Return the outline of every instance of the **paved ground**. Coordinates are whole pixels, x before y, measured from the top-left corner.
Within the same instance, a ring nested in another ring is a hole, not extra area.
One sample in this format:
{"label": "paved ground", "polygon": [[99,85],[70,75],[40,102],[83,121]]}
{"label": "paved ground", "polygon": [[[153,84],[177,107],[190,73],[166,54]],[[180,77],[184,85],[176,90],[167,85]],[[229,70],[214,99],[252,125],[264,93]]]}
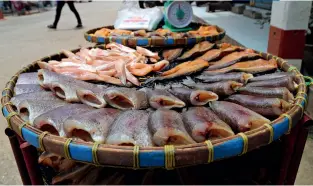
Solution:
{"label": "paved ground", "polygon": [[[120,5],[120,2],[94,2],[90,3],[76,4],[77,8],[81,15],[85,28],[81,30],[72,29],[76,26],[76,21],[74,16],[67,6],[64,7],[57,32],[46,29],[46,25],[52,23],[55,14],[54,10],[43,13],[19,17],[9,17],[5,20],[0,22],[0,89],[2,89],[11,76],[24,66],[29,63],[44,56],[49,55],[61,50],[62,48],[69,49],[76,48],[82,46],[92,45],[84,41],[83,34],[86,30],[104,25],[112,24],[115,19],[117,11]],[[13,157],[8,139],[3,132],[5,128],[5,120],[0,116],[0,168],[0,184],[22,184]],[[312,166],[313,160],[312,152],[313,148],[313,143],[311,139],[307,144],[299,172],[297,184],[313,184],[312,177],[313,170]]]}

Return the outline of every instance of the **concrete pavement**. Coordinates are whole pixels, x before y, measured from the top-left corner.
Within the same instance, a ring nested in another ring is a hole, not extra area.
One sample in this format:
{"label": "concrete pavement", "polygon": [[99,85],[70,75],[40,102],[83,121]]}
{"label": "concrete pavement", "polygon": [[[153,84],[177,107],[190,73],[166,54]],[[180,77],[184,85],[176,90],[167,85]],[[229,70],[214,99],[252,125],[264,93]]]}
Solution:
{"label": "concrete pavement", "polygon": [[[81,46],[91,46],[92,44],[86,42],[83,37],[83,33],[87,30],[93,28],[113,24],[118,10],[120,6],[121,2],[93,2],[91,3],[77,3],[76,6],[83,20],[84,29],[78,30],[73,29],[76,25],[76,20],[74,15],[67,6],[64,7],[60,21],[58,26],[58,30],[48,30],[46,26],[52,23],[54,18],[55,12],[54,10],[33,15],[17,17],[6,17],[6,20],[0,20],[0,89],[2,90],[6,83],[19,69],[33,61],[45,56],[56,53],[62,49],[72,49]],[[21,182],[8,139],[3,133],[6,122],[4,118],[0,116],[0,184],[21,184]],[[312,177],[313,170],[312,166],[313,160],[312,152],[313,148],[312,140],[307,143],[296,184],[313,184]]]}

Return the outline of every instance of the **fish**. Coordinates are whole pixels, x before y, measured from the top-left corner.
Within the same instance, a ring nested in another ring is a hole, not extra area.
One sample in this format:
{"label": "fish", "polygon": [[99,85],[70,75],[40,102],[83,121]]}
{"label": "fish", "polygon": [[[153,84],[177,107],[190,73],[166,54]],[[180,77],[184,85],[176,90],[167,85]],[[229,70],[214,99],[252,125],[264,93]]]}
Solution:
{"label": "fish", "polygon": [[46,91],[38,84],[17,84],[19,85],[15,85],[14,90],[14,94],[16,95],[29,93],[34,92],[39,92]]}
{"label": "fish", "polygon": [[187,109],[189,110],[182,113],[183,120],[185,127],[191,136],[195,141],[199,143],[209,139],[209,140],[219,138],[224,138],[235,135],[230,126],[220,119],[211,109],[204,107],[191,107]]}
{"label": "fish", "polygon": [[245,49],[247,50],[236,52],[234,52],[227,55],[221,59],[215,62],[212,62],[212,66],[211,64],[208,68],[210,70],[214,70],[224,68],[232,65],[239,61],[243,60],[244,59],[248,59],[253,58],[258,56],[260,55],[254,52],[254,51],[250,49]]}
{"label": "fish", "polygon": [[130,72],[134,75],[139,76],[144,76],[148,74],[154,70],[153,66],[148,64],[138,63],[134,63],[132,64],[127,67],[129,71]]}
{"label": "fish", "polygon": [[278,116],[288,111],[292,106],[292,104],[288,102],[278,98],[268,98],[255,96],[239,94],[229,96],[226,100],[243,106],[247,108],[264,116]]}
{"label": "fish", "polygon": [[290,77],[286,76],[288,77],[284,77],[273,79],[268,80],[253,82],[249,83],[245,86],[250,87],[281,87],[285,87],[290,91],[292,92],[295,91],[298,85],[294,82],[292,77]]}
{"label": "fish", "polygon": [[196,83],[190,79],[186,79],[181,83],[190,88],[194,88],[204,90],[211,91],[215,93],[220,96],[225,96],[229,95],[234,94],[237,90],[238,89],[243,86],[243,84],[235,81],[224,81],[212,83]]}
{"label": "fish", "polygon": [[237,90],[240,94],[242,94],[255,96],[259,96],[269,98],[277,98],[282,99],[290,103],[293,103],[294,101],[294,97],[292,93],[285,87],[277,87],[273,88],[265,87],[242,87]]}
{"label": "fish", "polygon": [[249,82],[262,81],[274,79],[288,76],[289,78],[289,76],[293,78],[295,77],[295,74],[292,72],[277,72],[275,73],[267,74],[254,77],[250,79],[249,78]]}
{"label": "fish", "polygon": [[178,112],[161,108],[157,110],[150,115],[148,125],[150,130],[152,134],[152,139],[155,145],[159,146],[170,145],[179,145],[192,144],[196,142],[189,136],[189,135],[184,126],[183,122],[182,117]]}
{"label": "fish", "polygon": [[202,41],[204,42],[201,42],[195,45],[194,46],[193,48],[187,51],[181,56],[178,58],[176,59],[183,60],[188,59],[202,54],[207,51],[213,48],[216,45],[213,43],[211,43],[207,41]]}
{"label": "fish", "polygon": [[245,84],[251,79],[254,77],[253,75],[249,73],[239,72],[231,72],[229,73],[213,75],[208,75],[204,74],[194,77],[197,79],[203,81],[201,82],[209,83],[213,83],[222,81],[226,81],[230,80]]}
{"label": "fish", "polygon": [[56,154],[50,152],[44,151],[38,158],[38,163],[45,166],[48,166],[52,168],[57,172],[67,171],[76,166],[76,162],[74,160],[66,159]]}
{"label": "fish", "polygon": [[189,88],[181,87],[172,87],[172,88],[168,90],[168,91],[181,100],[186,103],[190,105],[205,105],[209,102],[218,100],[218,95],[213,92],[204,90],[194,90]]}
{"label": "fish", "polygon": [[48,131],[49,133],[63,137],[68,137],[65,135],[64,128],[64,123],[66,119],[73,115],[75,115],[83,113],[94,110],[95,109],[91,107],[83,104],[66,104],[68,105],[61,106],[40,115],[34,119],[33,126],[43,131]]}
{"label": "fish", "polygon": [[132,146],[137,145],[141,147],[152,146],[153,146],[152,140],[151,139],[151,135],[148,129],[148,126],[149,112],[142,110],[129,110],[120,114],[116,119],[113,124],[106,140],[106,144],[119,145],[123,145]]}
{"label": "fish", "polygon": [[120,88],[110,88],[105,91],[104,96],[105,99],[112,107],[123,110],[130,109],[136,109],[136,110],[140,109],[144,109],[148,107],[149,105],[147,97],[145,92],[141,91],[137,91],[136,89]]}
{"label": "fish", "polygon": [[206,52],[206,53],[199,57],[198,58],[198,59],[202,59],[203,60],[208,61],[208,62],[216,59],[221,55],[222,51],[221,49],[212,49]]}
{"label": "fish", "polygon": [[60,101],[60,99],[54,96],[55,95],[51,92],[45,91],[42,91],[38,92],[34,92],[22,94],[16,95],[10,99],[11,103],[17,107],[22,101],[27,100],[32,100],[37,101],[35,100],[46,101]]}
{"label": "fish", "polygon": [[104,143],[108,135],[110,129],[114,121],[118,116],[121,112],[121,111],[116,109],[110,108],[102,108],[100,109],[92,110],[84,112],[71,116],[64,121],[64,131],[67,137],[76,137],[85,141],[91,141],[95,142]]}
{"label": "fish", "polygon": [[79,101],[85,104],[95,108],[101,108],[106,107],[107,103],[105,99],[104,100],[104,96],[105,90],[109,87],[105,86],[98,86],[91,89],[76,89],[76,96],[78,97]]}
{"label": "fish", "polygon": [[244,132],[250,130],[255,129],[265,124],[269,124],[271,122],[270,120],[255,112],[249,109],[237,104],[231,102],[223,101],[215,101],[209,103],[210,107],[218,117],[228,124],[229,124],[233,131],[236,132]]}
{"label": "fish", "polygon": [[17,80],[16,85],[27,84],[38,84],[37,73],[38,72],[30,72],[28,73],[23,73],[19,75]]}
{"label": "fish", "polygon": [[73,185],[77,184],[77,183],[84,178],[87,173],[91,171],[94,167],[94,165],[82,164],[78,164],[80,165],[76,165],[73,169],[59,173],[59,174],[52,178],[52,183],[53,185],[57,184],[62,185],[66,184]]}
{"label": "fish", "polygon": [[41,86],[48,88],[55,93],[56,96],[68,102],[80,102],[80,100],[77,95],[76,90],[91,90],[91,92],[94,88],[97,92],[99,88],[97,85],[90,83],[85,82],[71,77],[69,77],[45,70],[41,70],[38,72],[38,76]]}
{"label": "fish", "polygon": [[264,72],[272,70],[277,69],[277,63],[276,61],[272,59],[268,61],[263,59],[259,59],[255,60],[236,63],[232,65],[221,69],[213,70],[207,70],[203,72],[203,74],[212,75],[220,74],[224,74],[228,72],[235,71],[239,71],[253,74],[258,73]]}
{"label": "fish", "polygon": [[69,103],[59,100],[24,100],[17,105],[17,109],[20,117],[25,121],[28,121],[32,126],[33,124],[33,122],[35,119],[36,118],[42,114],[54,109],[65,105]]}
{"label": "fish", "polygon": [[153,90],[148,88],[144,88],[139,90],[142,91],[146,93],[150,107],[157,109],[160,108],[172,109],[173,108],[182,108],[186,106],[186,105],[184,102],[173,95],[166,90],[159,89],[155,89]]}
{"label": "fish", "polygon": [[183,48],[176,48],[172,49],[169,49],[165,50],[162,52],[162,56],[165,60],[169,61],[173,61],[174,60],[180,56],[183,50]]}
{"label": "fish", "polygon": [[153,64],[153,70],[151,71],[157,72],[162,70],[168,66],[169,65],[169,61],[165,60],[161,60],[163,61],[155,62],[157,63]]}
{"label": "fish", "polygon": [[145,56],[156,59],[157,60],[161,59],[160,58],[160,56],[159,58],[157,51],[156,53],[152,52],[149,50],[139,46],[136,46],[136,48],[137,52]]}

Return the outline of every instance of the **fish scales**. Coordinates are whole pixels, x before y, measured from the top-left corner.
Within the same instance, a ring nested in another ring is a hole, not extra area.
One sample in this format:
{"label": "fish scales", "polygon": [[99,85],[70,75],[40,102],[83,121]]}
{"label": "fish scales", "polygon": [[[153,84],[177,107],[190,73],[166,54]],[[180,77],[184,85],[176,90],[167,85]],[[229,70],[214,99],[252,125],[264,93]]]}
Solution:
{"label": "fish scales", "polygon": [[34,92],[41,92],[46,91],[38,84],[17,84],[19,85],[15,85],[14,90],[14,94],[16,95],[29,93]]}

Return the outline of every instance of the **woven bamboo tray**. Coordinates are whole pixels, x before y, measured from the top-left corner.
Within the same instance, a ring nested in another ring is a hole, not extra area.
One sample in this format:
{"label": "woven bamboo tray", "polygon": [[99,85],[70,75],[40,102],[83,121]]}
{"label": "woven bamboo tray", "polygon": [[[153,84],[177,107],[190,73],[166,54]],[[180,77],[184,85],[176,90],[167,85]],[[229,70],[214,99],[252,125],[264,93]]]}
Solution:
{"label": "woven bamboo tray", "polygon": [[[36,61],[30,64],[19,71],[10,79],[2,93],[1,103],[3,104],[2,112],[6,119],[10,128],[11,128],[26,141],[37,148],[71,159],[82,162],[106,166],[140,169],[138,168],[152,168],[161,167],[169,169],[207,163],[244,154],[252,150],[268,144],[278,139],[285,134],[289,133],[302,117],[307,98],[305,81],[303,77],[295,67],[288,64],[285,60],[267,53],[260,52],[259,54],[266,59],[275,59],[278,63],[279,68],[284,71],[293,71],[297,74],[296,81],[299,85],[295,99],[295,104],[290,110],[276,119],[269,125],[265,125],[259,128],[235,135],[231,137],[189,145],[175,146],[170,145],[163,147],[148,147],[140,148],[137,146],[120,146],[87,142],[77,142],[71,139],[57,136],[39,130],[27,124],[13,109],[9,99],[14,95],[13,89],[20,73],[35,71],[39,68],[36,63]],[[41,61],[56,60],[65,57],[63,54],[59,53],[40,59]],[[79,49],[71,50],[76,53]]]}
{"label": "woven bamboo tray", "polygon": [[[114,26],[104,26],[106,27],[101,27],[90,30],[86,32],[85,32],[84,36],[87,41],[99,44],[105,44],[113,42],[116,42],[122,44],[126,46],[133,46],[131,47],[137,46],[156,47],[156,46],[160,47],[167,46],[180,46],[193,45],[202,41],[216,42],[224,38],[225,34],[226,34],[225,30],[217,26],[216,26],[219,33],[218,35],[202,37],[198,37],[178,38],[169,37],[163,38],[154,38],[134,37],[134,36],[116,37],[112,36],[108,37],[99,37],[91,35],[89,35],[94,33],[98,30],[102,28],[114,29]],[[196,27],[203,26],[208,24],[193,23]]]}

